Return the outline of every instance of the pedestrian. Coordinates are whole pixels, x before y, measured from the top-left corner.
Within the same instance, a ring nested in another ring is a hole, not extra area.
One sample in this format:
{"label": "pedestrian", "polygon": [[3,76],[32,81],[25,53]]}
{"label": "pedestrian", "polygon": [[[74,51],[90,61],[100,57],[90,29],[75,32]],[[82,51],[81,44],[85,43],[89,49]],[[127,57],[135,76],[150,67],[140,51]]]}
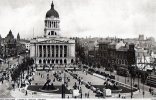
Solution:
{"label": "pedestrian", "polygon": [[18,89],[19,87],[19,82],[18,84]]}
{"label": "pedestrian", "polygon": [[79,86],[81,81],[79,77]]}
{"label": "pedestrian", "polygon": [[2,77],[2,83],[3,85],[3,80],[4,80]]}
{"label": "pedestrian", "polygon": [[121,95],[119,92],[119,97],[120,99]]}
{"label": "pedestrian", "polygon": [[87,97],[89,98],[89,91]]}
{"label": "pedestrian", "polygon": [[27,89],[25,95],[27,96]]}
{"label": "pedestrian", "polygon": [[81,99],[82,97],[82,93],[80,93],[81,95]]}
{"label": "pedestrian", "polygon": [[55,77],[53,81],[54,83],[55,81]]}

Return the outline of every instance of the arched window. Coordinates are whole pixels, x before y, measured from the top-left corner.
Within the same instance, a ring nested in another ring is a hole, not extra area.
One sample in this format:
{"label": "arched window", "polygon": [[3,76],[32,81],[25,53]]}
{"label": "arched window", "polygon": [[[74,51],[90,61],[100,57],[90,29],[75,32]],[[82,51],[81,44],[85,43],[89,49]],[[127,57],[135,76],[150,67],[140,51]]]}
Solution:
{"label": "arched window", "polygon": [[54,29],[56,25],[55,26],[55,21],[54,24]]}
{"label": "arched window", "polygon": [[48,58],[48,64],[50,64],[50,60]]}
{"label": "arched window", "polygon": [[43,61],[44,65],[46,62],[45,58]]}
{"label": "arched window", "polygon": [[47,34],[50,35],[50,32]]}
{"label": "arched window", "polygon": [[56,58],[56,64],[58,64],[58,60]]}
{"label": "arched window", "polygon": [[66,58],[65,60],[64,58],[64,64],[68,63],[67,62]]}
{"label": "arched window", "polygon": [[60,64],[62,64],[62,58],[60,61]]}
{"label": "arched window", "polygon": [[52,64],[54,64],[54,60],[52,58]]}
{"label": "arched window", "polygon": [[42,62],[40,58],[39,63],[40,65]]}
{"label": "arched window", "polygon": [[73,61],[75,60],[71,59],[71,63],[75,62]]}
{"label": "arched window", "polygon": [[51,31],[51,35],[54,35],[54,31]]}
{"label": "arched window", "polygon": [[65,44],[64,49],[64,57],[67,57],[67,46]]}
{"label": "arched window", "polygon": [[58,51],[59,53],[58,45],[56,45],[56,57],[58,57]]}

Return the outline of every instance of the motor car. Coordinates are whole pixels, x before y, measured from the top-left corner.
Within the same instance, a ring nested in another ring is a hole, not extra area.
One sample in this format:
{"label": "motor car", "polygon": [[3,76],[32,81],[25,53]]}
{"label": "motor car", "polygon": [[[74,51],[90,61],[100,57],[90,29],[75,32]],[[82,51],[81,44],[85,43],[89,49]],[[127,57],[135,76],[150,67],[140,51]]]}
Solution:
{"label": "motor car", "polygon": [[109,78],[111,79],[115,79],[115,76],[114,75],[110,75]]}
{"label": "motor car", "polygon": [[89,89],[90,89],[91,86],[88,84],[86,84],[85,87]]}
{"label": "motor car", "polygon": [[107,74],[105,72],[101,72],[101,75],[105,76]]}
{"label": "motor car", "polygon": [[103,93],[101,92],[97,92],[95,96],[98,97],[103,97]]}
{"label": "motor car", "polygon": [[100,74],[100,71],[96,71],[95,73]]}
{"label": "motor car", "polygon": [[96,92],[96,88],[93,86],[91,86],[90,89],[94,92]]}

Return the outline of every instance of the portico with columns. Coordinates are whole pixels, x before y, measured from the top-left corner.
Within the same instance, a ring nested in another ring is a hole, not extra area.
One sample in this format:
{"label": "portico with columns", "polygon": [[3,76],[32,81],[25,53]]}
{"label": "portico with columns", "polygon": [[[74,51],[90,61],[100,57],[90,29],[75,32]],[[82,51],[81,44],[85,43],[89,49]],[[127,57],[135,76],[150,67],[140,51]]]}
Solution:
{"label": "portico with columns", "polygon": [[71,64],[75,62],[75,40],[64,37],[61,37],[60,33],[60,29],[59,22],[60,24],[59,15],[57,12],[54,8],[54,5],[52,1],[51,8],[46,14],[45,21],[44,36],[42,37],[35,38],[31,40],[30,47],[30,58],[31,56],[34,60],[36,64],[40,65],[61,64]]}

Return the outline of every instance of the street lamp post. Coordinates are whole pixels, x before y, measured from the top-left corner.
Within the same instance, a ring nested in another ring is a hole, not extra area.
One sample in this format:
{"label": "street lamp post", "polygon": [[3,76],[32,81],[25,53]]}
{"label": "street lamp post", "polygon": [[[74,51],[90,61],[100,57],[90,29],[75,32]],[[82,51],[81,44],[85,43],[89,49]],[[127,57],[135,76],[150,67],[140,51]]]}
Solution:
{"label": "street lamp post", "polygon": [[133,97],[133,93],[132,86],[132,66],[130,66],[130,68],[131,74],[130,72],[131,80],[131,99]]}
{"label": "street lamp post", "polygon": [[150,72],[150,94],[151,92],[151,70]]}
{"label": "street lamp post", "polygon": [[9,69],[10,66],[9,65],[9,60],[8,63],[8,71]]}
{"label": "street lamp post", "polygon": [[125,85],[126,83],[126,75],[125,77]]}
{"label": "street lamp post", "polygon": [[20,55],[18,55],[18,64],[19,66],[19,61]]}
{"label": "street lamp post", "polygon": [[[145,71],[143,74],[143,99],[144,97],[144,93],[145,95],[144,89],[145,77]],[[145,66],[145,55],[143,53],[144,61],[144,66]],[[144,67],[144,68],[145,68],[145,67]]]}
{"label": "street lamp post", "polygon": [[64,75],[63,79],[64,77],[63,81],[64,81],[62,84],[62,98],[65,98],[65,80],[66,76],[65,71],[65,67],[64,70]]}
{"label": "street lamp post", "polygon": [[140,90],[139,82],[140,80],[139,81],[140,76],[139,78],[140,75],[138,71],[137,75],[138,73],[138,90]]}

